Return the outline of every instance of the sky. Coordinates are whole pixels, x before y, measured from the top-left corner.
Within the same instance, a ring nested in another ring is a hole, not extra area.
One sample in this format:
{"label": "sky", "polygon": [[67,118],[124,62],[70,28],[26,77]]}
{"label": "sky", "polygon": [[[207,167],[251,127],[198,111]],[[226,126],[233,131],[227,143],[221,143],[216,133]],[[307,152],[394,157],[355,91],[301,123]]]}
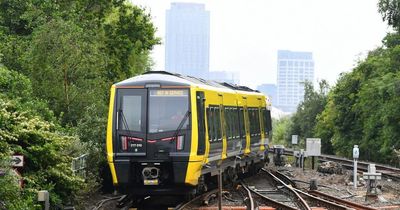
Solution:
{"label": "sky", "polygon": [[[254,88],[261,83],[276,83],[277,77],[277,50],[307,51],[312,52],[315,63],[315,82],[325,78],[333,86],[341,72],[348,72],[362,59],[366,56],[367,52],[381,46],[381,41],[390,29],[377,11],[378,0],[189,0],[172,1],[168,0],[130,0],[133,4],[145,7],[152,17],[153,22],[157,29],[156,35],[164,41],[165,35],[165,11],[170,8],[171,2],[188,2],[203,3],[210,12],[210,71],[235,71],[240,73],[240,84]],[[152,57],[155,63],[154,70],[163,70],[165,61],[165,45],[157,45],[153,50]]]}

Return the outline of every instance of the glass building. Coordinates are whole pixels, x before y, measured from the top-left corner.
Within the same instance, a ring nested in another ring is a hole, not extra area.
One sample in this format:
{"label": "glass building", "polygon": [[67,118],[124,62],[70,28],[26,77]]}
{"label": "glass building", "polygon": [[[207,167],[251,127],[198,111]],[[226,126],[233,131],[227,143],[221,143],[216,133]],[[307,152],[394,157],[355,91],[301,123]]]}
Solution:
{"label": "glass building", "polygon": [[307,81],[313,82],[314,78],[314,64],[313,57],[311,52],[297,52],[285,50],[278,50],[277,75],[277,96],[278,100],[276,101],[277,107],[283,111],[288,112],[295,112],[299,103],[303,100],[304,96],[304,82]]}
{"label": "glass building", "polygon": [[186,75],[189,75],[206,79],[208,78],[209,66],[210,31],[210,12],[205,10],[205,5],[196,3],[172,3],[171,8],[166,11],[166,25],[165,48],[165,70]]}
{"label": "glass building", "polygon": [[272,106],[276,106],[275,103],[277,100],[277,85],[275,84],[262,84],[258,86],[257,85],[257,90],[258,90],[265,95],[267,95],[268,96],[270,101],[272,104]]}

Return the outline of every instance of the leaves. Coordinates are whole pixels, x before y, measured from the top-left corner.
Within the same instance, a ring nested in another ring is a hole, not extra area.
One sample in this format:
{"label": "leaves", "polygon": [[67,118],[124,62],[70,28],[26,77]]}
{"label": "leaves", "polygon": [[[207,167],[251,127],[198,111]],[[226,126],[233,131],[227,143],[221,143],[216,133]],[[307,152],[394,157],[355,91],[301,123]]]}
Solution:
{"label": "leaves", "polygon": [[[152,64],[149,54],[154,45],[161,41],[155,35],[155,28],[148,13],[124,0],[73,0],[69,1],[1,0],[0,5],[0,151],[0,158],[7,157],[11,154],[17,152],[25,155],[27,162],[24,172],[26,183],[25,193],[33,195],[36,189],[47,189],[51,191],[52,202],[57,204],[71,202],[75,199],[78,192],[94,186],[93,182],[110,178],[105,159],[104,150],[109,90],[111,84],[149,70]],[[88,164],[92,166],[88,172],[92,186],[86,185],[78,178],[72,175],[70,164],[71,158],[88,152]]]}
{"label": "leaves", "polygon": [[400,1],[398,0],[380,0],[378,4],[378,10],[381,14],[384,21],[387,21],[389,25],[393,26],[395,29],[399,31],[400,29]]}
{"label": "leaves", "polygon": [[[317,119],[324,109],[327,103],[327,95],[329,88],[328,84],[325,80],[319,81],[319,86],[318,90],[315,90],[313,85],[309,82],[305,82],[304,86],[305,88],[304,100],[299,105],[295,114],[291,118],[292,123],[289,129],[289,133],[287,141],[290,141],[292,135],[299,135],[299,138],[305,142],[305,139],[308,138],[321,137],[315,133],[317,121]],[[321,138],[323,151],[321,152],[328,153],[332,153],[331,145],[330,140],[325,138]]]}
{"label": "leaves", "polygon": [[[13,85],[7,85],[1,86],[7,95],[0,93],[0,160],[4,160],[8,158],[13,154],[20,154],[25,156],[25,165],[22,171],[25,181],[25,192],[36,189],[48,189],[54,198],[53,204],[60,203],[74,198],[84,184],[81,179],[73,175],[70,166],[72,157],[78,155],[70,152],[74,143],[78,141],[78,137],[68,135],[61,126],[53,122],[46,121],[32,109],[35,100],[32,100],[29,104],[18,98],[13,99],[9,98],[20,92],[19,88],[24,89],[30,89],[30,84],[27,78],[15,72],[10,71],[4,68],[0,68],[0,72],[12,81],[20,80],[23,81],[18,89]],[[26,195],[28,200],[36,196],[35,191]],[[12,195],[8,195],[10,200],[5,200],[12,210],[13,206],[8,201],[13,201]],[[9,168],[10,166],[3,163],[0,169]],[[0,183],[8,177],[0,177]],[[33,98],[28,93],[27,98]],[[0,194],[6,192],[0,189]],[[25,209],[30,209],[34,207],[32,206]],[[4,190],[13,190],[8,188]],[[12,188],[13,184],[8,187]]]}
{"label": "leaves", "polygon": [[357,144],[360,148],[360,158],[380,162],[390,163],[395,164],[394,151],[400,147],[399,139],[400,137],[400,109],[398,105],[400,103],[399,94],[400,65],[399,61],[400,55],[399,36],[394,34],[389,34],[384,40],[385,48],[379,48],[370,52],[367,58],[359,63],[358,65],[352,72],[342,75],[333,89],[329,96],[328,103],[323,112],[318,119],[316,130],[318,134],[331,139],[334,148],[337,153],[344,156],[351,157],[353,145]]}

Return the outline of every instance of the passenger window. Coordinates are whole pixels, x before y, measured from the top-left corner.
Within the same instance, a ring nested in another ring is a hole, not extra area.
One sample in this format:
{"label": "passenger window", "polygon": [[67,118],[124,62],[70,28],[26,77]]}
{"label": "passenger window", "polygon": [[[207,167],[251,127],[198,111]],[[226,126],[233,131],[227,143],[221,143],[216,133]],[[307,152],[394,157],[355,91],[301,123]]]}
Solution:
{"label": "passenger window", "polygon": [[214,138],[214,131],[213,126],[214,128],[213,121],[213,116],[212,118],[213,112],[211,107],[210,107],[208,108],[207,109],[207,123],[208,133],[209,141],[212,142]]}
{"label": "passenger window", "polygon": [[246,134],[245,129],[244,110],[242,106],[239,111],[239,115],[240,123],[239,121],[240,127],[240,133],[243,139],[244,137],[245,139]]}
{"label": "passenger window", "polygon": [[229,115],[228,113],[229,127],[229,139],[233,139],[234,137],[233,124],[234,126],[233,115],[233,108],[230,107],[228,110]]}
{"label": "passenger window", "polygon": [[259,109],[257,108],[254,110],[255,114],[255,121],[256,121],[255,125],[256,129],[255,130],[257,135],[258,135],[262,134],[260,132],[260,118]]}
{"label": "passenger window", "polygon": [[264,125],[265,133],[267,134],[272,130],[272,126],[271,119],[270,110],[268,110],[265,108],[263,108],[264,113],[263,115],[264,121]]}
{"label": "passenger window", "polygon": [[232,117],[233,115],[233,126],[234,134],[233,134],[235,139],[238,139],[240,137],[239,134],[240,136],[239,131],[239,123],[238,110],[236,106],[233,110]]}
{"label": "passenger window", "polygon": [[225,109],[225,120],[224,118],[225,122],[225,126],[226,136],[227,140],[228,140],[232,139],[231,130],[231,123],[232,125],[231,118],[230,109],[231,108],[227,107]]}
{"label": "passenger window", "polygon": [[250,135],[253,136],[254,130],[253,116],[253,112],[251,108],[250,109],[249,107],[248,112],[250,127]]}
{"label": "passenger window", "polygon": [[215,110],[215,115],[216,121],[215,125],[216,135],[216,141],[220,141],[222,140],[221,125],[221,121],[220,114],[221,116],[220,110],[221,109],[216,107],[214,110]]}

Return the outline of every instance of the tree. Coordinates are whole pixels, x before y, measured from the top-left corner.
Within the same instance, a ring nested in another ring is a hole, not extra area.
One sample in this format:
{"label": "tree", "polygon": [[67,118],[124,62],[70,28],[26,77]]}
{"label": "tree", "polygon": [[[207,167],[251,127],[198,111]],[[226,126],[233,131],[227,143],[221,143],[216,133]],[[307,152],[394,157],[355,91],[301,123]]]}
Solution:
{"label": "tree", "polygon": [[291,138],[290,134],[288,131],[291,125],[291,121],[289,117],[284,117],[280,119],[273,119],[272,124],[273,129],[272,136],[271,140],[273,144],[279,144],[288,146],[289,144],[288,139]]}
{"label": "tree", "polygon": [[378,4],[378,10],[381,14],[384,21],[388,21],[388,24],[392,26],[394,28],[399,32],[400,32],[400,1],[398,0],[380,0]]}
{"label": "tree", "polygon": [[360,148],[360,158],[380,162],[395,163],[394,151],[400,148],[399,140],[400,136],[399,128],[400,112],[399,106],[400,84],[399,80],[400,76],[400,37],[396,34],[388,34],[383,41],[384,45],[370,52],[365,60],[360,61],[353,71],[348,73],[342,74],[336,85],[329,95],[327,105],[325,109],[318,119],[316,128],[316,132],[321,135],[331,139],[334,148],[337,153],[344,156],[351,157],[353,145],[357,144]]}
{"label": "tree", "polygon": [[[45,189],[50,191],[52,195],[51,199],[53,205],[58,205],[63,202],[73,202],[75,197],[85,185],[83,180],[73,174],[70,166],[72,157],[81,152],[73,149],[75,144],[79,144],[78,139],[75,135],[70,135],[67,129],[61,127],[56,120],[52,121],[47,121],[43,118],[47,118],[53,114],[49,109],[44,109],[45,104],[35,99],[31,94],[31,84],[28,78],[16,72],[0,67],[0,78],[5,78],[8,80],[0,80],[0,169],[6,172],[6,176],[0,176],[0,183],[8,183],[0,188],[0,200],[5,203],[7,209],[34,209],[34,205],[32,202],[36,195],[35,190],[40,189]],[[15,190],[18,187],[16,182],[9,183],[16,176],[12,176],[9,163],[9,156],[16,153],[25,156],[25,165],[21,171],[23,175],[25,186],[23,190]],[[39,107],[38,111],[35,107]],[[7,190],[14,190],[10,192]]]}
{"label": "tree", "polygon": [[33,82],[35,95],[48,101],[51,107],[57,115],[62,116],[62,121],[64,124],[69,123],[76,125],[77,121],[82,117],[83,110],[90,105],[102,103],[106,100],[105,91],[104,92],[106,81],[101,77],[102,71],[104,71],[107,60],[106,56],[102,53],[100,44],[96,42],[96,38],[88,34],[74,22],[60,20],[53,20],[37,28],[32,36],[31,46],[26,55],[27,64],[25,69],[29,69],[29,75]]}
{"label": "tree", "polygon": [[[288,133],[299,135],[299,138],[302,139],[314,137],[320,137],[315,135],[315,131],[316,121],[318,117],[324,109],[327,103],[327,95],[329,88],[328,84],[325,80],[319,81],[319,88],[316,92],[312,83],[308,82],[304,83],[305,94],[304,95],[304,99],[299,105],[295,114],[291,118],[292,122]],[[330,141],[322,138],[322,148],[324,153],[332,153]],[[290,138],[287,140],[290,141]]]}
{"label": "tree", "polygon": [[150,70],[151,65],[151,61],[149,57],[149,52],[153,47],[155,45],[160,43],[160,39],[155,37],[155,33],[156,29],[150,21],[151,19],[150,15],[145,13],[144,10],[129,4],[124,4],[119,7],[114,9],[113,12],[108,15],[104,23],[105,39],[106,51],[110,61],[107,67],[108,70],[105,76],[111,81],[114,82],[119,81],[144,72]]}

